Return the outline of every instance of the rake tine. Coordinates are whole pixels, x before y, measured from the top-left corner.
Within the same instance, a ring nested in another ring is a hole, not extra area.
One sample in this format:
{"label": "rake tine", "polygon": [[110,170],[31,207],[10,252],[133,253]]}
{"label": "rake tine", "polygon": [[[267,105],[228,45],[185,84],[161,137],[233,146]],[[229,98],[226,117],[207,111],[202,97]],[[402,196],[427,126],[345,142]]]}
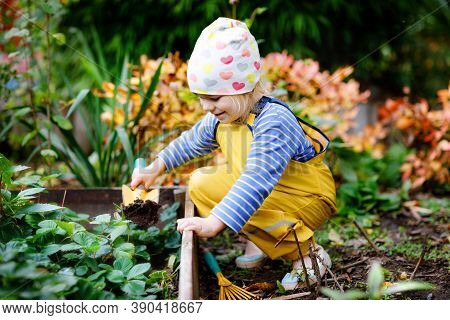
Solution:
{"label": "rake tine", "polygon": [[238,298],[240,298],[245,300],[247,299],[247,295],[246,297],[245,293],[233,286],[231,289],[232,294]]}
{"label": "rake tine", "polygon": [[225,290],[225,292],[227,300],[235,300],[233,296],[231,294],[229,290]]}
{"label": "rake tine", "polygon": [[258,297],[252,293],[242,288],[235,286],[239,292],[249,300],[254,300],[258,299]]}
{"label": "rake tine", "polygon": [[239,294],[243,297],[248,298],[246,299],[251,299],[256,298],[256,296],[249,292],[239,287],[235,287],[236,291],[240,293]]}

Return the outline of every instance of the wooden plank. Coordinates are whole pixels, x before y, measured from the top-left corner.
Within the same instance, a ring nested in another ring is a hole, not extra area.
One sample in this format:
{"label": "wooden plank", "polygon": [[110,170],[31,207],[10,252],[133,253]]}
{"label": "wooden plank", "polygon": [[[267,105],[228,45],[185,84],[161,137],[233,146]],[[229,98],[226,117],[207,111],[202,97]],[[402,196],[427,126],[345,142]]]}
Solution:
{"label": "wooden plank", "polygon": [[[64,206],[76,212],[86,213],[93,217],[100,214],[112,213],[116,211],[116,208],[114,204],[119,205],[122,203],[122,192],[121,188],[70,188],[66,189],[49,189],[44,193],[40,193],[36,202],[45,203],[55,203],[60,205],[66,193]],[[181,187],[157,187],[160,191],[160,199],[159,203],[162,205],[168,204],[169,205],[174,202],[173,192]]]}
{"label": "wooden plank", "polygon": [[[183,231],[180,260],[179,289],[179,294],[178,298],[181,300],[193,300],[198,299],[199,295],[198,270],[197,251],[197,242],[196,237],[193,231]],[[185,211],[185,217],[193,217],[195,212],[195,207],[192,201],[190,200],[188,192],[186,192]]]}

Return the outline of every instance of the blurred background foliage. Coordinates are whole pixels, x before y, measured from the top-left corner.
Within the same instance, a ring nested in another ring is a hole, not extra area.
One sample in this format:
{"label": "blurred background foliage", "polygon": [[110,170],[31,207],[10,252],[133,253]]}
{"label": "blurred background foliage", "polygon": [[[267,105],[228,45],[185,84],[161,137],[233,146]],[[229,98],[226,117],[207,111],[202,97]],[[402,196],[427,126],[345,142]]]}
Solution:
{"label": "blurred background foliage", "polygon": [[[263,1],[193,0],[125,0],[72,0],[67,7],[68,11],[61,25],[63,31],[73,27],[82,30],[90,43],[93,39],[92,27],[97,29],[108,60],[113,61],[118,52],[128,52],[132,60],[138,59],[139,55],[144,53],[152,57],[159,57],[167,51],[180,51],[182,59],[188,58],[202,29],[219,16],[232,16],[231,2],[236,2],[236,17],[242,20],[251,16],[254,9],[260,6],[268,9],[255,19],[251,32],[261,41],[260,46],[261,55],[286,50],[296,58],[312,58],[319,61],[324,68],[333,70],[340,66],[358,63],[354,76],[365,86],[376,85],[386,94],[399,94],[403,86],[409,86],[412,92],[423,97],[434,97],[438,89],[447,86],[449,77],[449,45],[448,28],[450,20],[450,13],[447,0],[418,0],[413,2],[405,0],[376,1],[336,0],[308,1],[290,1],[268,0]],[[381,46],[381,50],[366,56]]]}

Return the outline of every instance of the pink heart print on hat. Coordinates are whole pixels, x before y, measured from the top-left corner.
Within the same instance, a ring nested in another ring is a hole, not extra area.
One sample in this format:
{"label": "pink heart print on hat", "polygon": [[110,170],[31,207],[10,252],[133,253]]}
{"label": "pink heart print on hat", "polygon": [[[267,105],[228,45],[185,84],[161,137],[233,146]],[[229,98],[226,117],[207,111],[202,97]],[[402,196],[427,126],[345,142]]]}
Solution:
{"label": "pink heart print on hat", "polygon": [[229,55],[231,56],[223,57],[219,60],[225,64],[228,64],[232,62],[233,60],[233,56]]}
{"label": "pink heart print on hat", "polygon": [[233,82],[233,84],[232,84],[234,89],[237,91],[238,91],[245,87],[245,83]]}
{"label": "pink heart print on hat", "polygon": [[219,74],[222,79],[226,80],[230,79],[233,75],[233,72],[231,71],[227,72],[220,72],[220,74]]}
{"label": "pink heart print on hat", "polygon": [[191,91],[195,93],[210,95],[230,95],[246,93],[252,91],[260,79],[261,73],[261,61],[257,43],[254,37],[248,29],[247,25],[243,22],[237,20],[220,17],[204,29],[198,38],[191,56],[188,63],[187,72],[188,83]]}

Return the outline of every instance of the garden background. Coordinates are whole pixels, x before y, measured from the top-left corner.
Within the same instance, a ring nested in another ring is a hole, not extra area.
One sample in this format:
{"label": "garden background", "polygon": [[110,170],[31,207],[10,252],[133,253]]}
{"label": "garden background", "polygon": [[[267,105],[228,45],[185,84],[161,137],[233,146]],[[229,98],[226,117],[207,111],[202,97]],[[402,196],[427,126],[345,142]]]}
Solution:
{"label": "garden background", "polygon": [[[173,298],[176,294],[179,237],[174,229],[174,207],[167,209],[166,218],[171,221],[162,229],[144,230],[117,215],[100,215],[96,218],[64,208],[63,204],[33,203],[47,188],[118,187],[129,182],[135,157],[142,156],[150,162],[167,143],[192,126],[204,114],[198,100],[187,88],[186,62],[202,29],[221,15],[244,20],[258,41],[262,59],[264,87],[274,96],[288,102],[297,115],[323,129],[332,141],[326,160],[336,178],[339,213],[319,233],[318,242],[330,247],[333,260],[340,269],[337,275],[345,288],[366,290],[365,282],[371,261],[377,257],[384,269],[384,275],[372,297],[381,297],[390,283],[414,278],[434,284],[435,288],[424,286],[424,294],[394,296],[402,298],[448,298],[449,224],[449,177],[450,63],[448,30],[450,15],[448,0],[367,2],[334,0],[314,1],[268,1],[184,0],[148,1],[0,0],[0,158],[1,180],[0,225],[0,296],[8,298],[79,298],[88,292],[92,298]],[[184,186],[194,168],[224,161],[218,151],[206,157],[192,161],[159,179],[157,185]],[[218,243],[221,263],[228,266],[243,249],[229,232]],[[229,269],[236,279],[254,277]],[[285,294],[275,286],[263,294]],[[92,223],[97,229],[87,231],[81,223]],[[357,229],[363,227],[372,243]],[[153,268],[152,258],[159,263],[159,270]]]}

